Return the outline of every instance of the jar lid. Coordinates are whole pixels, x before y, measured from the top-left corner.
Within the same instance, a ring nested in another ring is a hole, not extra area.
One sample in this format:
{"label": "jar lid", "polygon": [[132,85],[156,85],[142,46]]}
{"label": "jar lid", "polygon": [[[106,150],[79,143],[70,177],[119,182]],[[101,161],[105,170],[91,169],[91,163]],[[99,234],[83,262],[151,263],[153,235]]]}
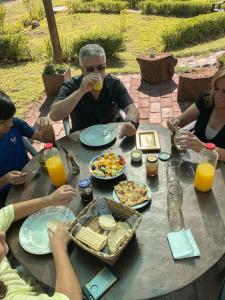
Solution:
{"label": "jar lid", "polygon": [[88,178],[84,178],[84,179],[79,180],[79,184],[78,184],[80,188],[87,188],[90,184],[90,180]]}
{"label": "jar lid", "polygon": [[147,156],[147,162],[152,163],[154,163],[158,161],[158,157],[154,155],[151,155]]}
{"label": "jar lid", "polygon": [[210,150],[214,150],[216,146],[214,145],[216,144],[210,143],[206,143],[205,146],[206,149]]}
{"label": "jar lid", "polygon": [[53,147],[53,143],[47,143],[44,145],[44,149],[51,149]]}
{"label": "jar lid", "polygon": [[170,156],[170,154],[166,152],[160,152],[158,156],[161,161],[165,161],[169,160]]}

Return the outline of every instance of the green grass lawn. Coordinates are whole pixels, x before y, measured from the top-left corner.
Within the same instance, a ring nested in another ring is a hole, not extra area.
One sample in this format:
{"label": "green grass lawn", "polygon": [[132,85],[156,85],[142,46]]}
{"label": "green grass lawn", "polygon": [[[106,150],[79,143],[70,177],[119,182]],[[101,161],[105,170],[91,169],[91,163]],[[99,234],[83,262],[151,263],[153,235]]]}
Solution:
{"label": "green grass lawn", "polygon": [[[107,28],[124,26],[125,30],[125,40],[126,50],[119,55],[120,61],[116,66],[110,66],[108,71],[114,73],[134,73],[139,72],[139,67],[136,61],[136,56],[142,53],[148,53],[150,49],[154,49],[159,52],[163,50],[161,39],[162,31],[170,25],[180,22],[181,18],[154,16],[147,16],[136,13],[128,12],[120,15],[100,14],[80,14],[70,15],[67,13],[58,13],[55,15],[60,37],[69,42],[75,37],[87,31],[91,28]],[[49,38],[48,29],[46,19],[40,22],[41,26],[32,31],[29,27],[23,31],[29,38],[29,43],[35,58],[32,62],[20,64],[11,64],[0,66],[0,78],[5,78],[0,83],[0,88],[10,95],[14,100],[18,109],[18,115],[22,115],[26,110],[26,104],[37,99],[43,94],[42,71],[44,64],[47,59],[46,54],[46,42]],[[179,57],[193,55],[203,55],[215,50],[225,49],[225,38],[221,38],[213,41],[184,49],[173,53]],[[22,3],[22,0],[8,1],[6,5],[7,10],[6,21],[7,24],[18,21],[28,13]],[[66,5],[67,1],[57,0],[53,0],[54,6]],[[80,71],[72,67],[72,74],[78,74]]]}

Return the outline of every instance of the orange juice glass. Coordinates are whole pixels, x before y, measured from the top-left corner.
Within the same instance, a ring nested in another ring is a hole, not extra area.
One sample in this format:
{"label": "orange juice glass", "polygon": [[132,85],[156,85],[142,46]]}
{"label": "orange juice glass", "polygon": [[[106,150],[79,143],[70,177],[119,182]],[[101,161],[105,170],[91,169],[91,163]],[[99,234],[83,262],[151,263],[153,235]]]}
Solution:
{"label": "orange juice glass", "polygon": [[54,186],[59,187],[66,183],[67,182],[67,178],[62,160],[61,159],[59,156],[54,156],[49,158],[48,158],[45,163],[49,175],[52,183]]}
{"label": "orange juice glass", "polygon": [[194,187],[198,190],[202,192],[206,192],[210,190],[212,187],[215,174],[215,167],[211,164],[207,162],[205,163],[199,163],[196,169],[195,177],[194,182]]}

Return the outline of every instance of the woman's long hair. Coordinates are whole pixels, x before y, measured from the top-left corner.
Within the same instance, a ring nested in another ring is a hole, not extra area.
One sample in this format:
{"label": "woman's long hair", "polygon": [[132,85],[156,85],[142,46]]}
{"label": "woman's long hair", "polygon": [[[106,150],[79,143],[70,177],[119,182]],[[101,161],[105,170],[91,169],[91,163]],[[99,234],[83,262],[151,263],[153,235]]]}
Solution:
{"label": "woman's long hair", "polygon": [[7,287],[2,280],[1,282],[0,280],[0,299],[4,299],[7,293]]}
{"label": "woman's long hair", "polygon": [[219,79],[224,78],[225,78],[225,67],[223,64],[223,66],[219,68],[219,69],[215,74],[212,81],[211,86],[210,99],[211,97],[212,104],[214,104],[214,91],[217,83]]}

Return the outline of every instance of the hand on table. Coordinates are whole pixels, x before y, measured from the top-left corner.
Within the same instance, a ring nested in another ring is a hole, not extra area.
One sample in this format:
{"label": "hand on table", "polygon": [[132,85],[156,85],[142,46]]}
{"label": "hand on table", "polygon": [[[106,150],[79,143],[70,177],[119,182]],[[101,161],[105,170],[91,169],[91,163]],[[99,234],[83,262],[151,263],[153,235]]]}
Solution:
{"label": "hand on table", "polygon": [[200,152],[204,147],[205,143],[204,143],[200,140],[191,132],[184,133],[181,137],[176,139],[176,143],[181,146],[183,150],[191,149],[195,151],[196,152]]}
{"label": "hand on table", "polygon": [[51,194],[49,196],[49,200],[50,204],[48,205],[63,205],[68,203],[74,198],[76,194],[74,188],[73,188],[69,185],[64,185],[60,187],[55,191]]}
{"label": "hand on table", "polygon": [[170,118],[167,122],[167,127],[173,132],[174,132],[178,129],[180,128],[180,120],[176,118]]}
{"label": "hand on table", "polygon": [[25,177],[26,173],[18,171],[12,171],[8,172],[5,176],[7,184],[17,185],[24,184],[25,180]]}
{"label": "hand on table", "polygon": [[120,130],[119,137],[122,138],[126,136],[129,137],[134,136],[136,133],[136,129],[134,125],[130,122],[125,122],[121,128]]}

